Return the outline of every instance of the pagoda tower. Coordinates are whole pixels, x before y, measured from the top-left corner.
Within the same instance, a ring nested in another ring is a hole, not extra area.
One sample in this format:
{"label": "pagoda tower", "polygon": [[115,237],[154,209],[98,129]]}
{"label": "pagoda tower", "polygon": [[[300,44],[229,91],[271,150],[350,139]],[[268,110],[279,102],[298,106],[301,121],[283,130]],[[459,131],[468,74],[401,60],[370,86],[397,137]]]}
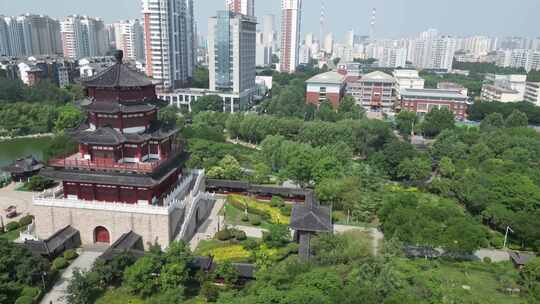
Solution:
{"label": "pagoda tower", "polygon": [[140,204],[163,205],[162,199],[178,179],[181,172],[180,159],[183,153],[178,129],[164,125],[157,120],[157,98],[155,92],[155,86],[150,79],[122,62],[123,53],[119,50],[115,55],[117,63],[93,77],[82,82],[88,98],[80,103],[87,114],[87,122],[71,134],[79,143],[78,153],[54,160],[48,164],[54,169],[42,172],[43,176],[62,181],[65,198],[93,201],[116,202],[130,204]]}
{"label": "pagoda tower", "polygon": [[93,77],[82,81],[87,98],[77,103],[87,114],[87,120],[76,129],[68,132],[78,143],[78,152],[49,161],[48,168],[41,170],[41,175],[59,182],[59,187],[34,196],[34,212],[36,216],[36,233],[38,238],[43,239],[69,226],[80,231],[82,244],[111,243],[125,233],[133,232],[139,235],[147,242],[157,242],[165,248],[176,237],[188,239],[195,226],[199,224],[202,217],[207,215],[212,202],[205,190],[205,180],[204,171],[185,171],[184,164],[188,154],[184,152],[184,143],[179,134],[179,130],[158,120],[158,100],[152,80],[122,62],[123,54],[119,50],[115,55],[117,63]]}

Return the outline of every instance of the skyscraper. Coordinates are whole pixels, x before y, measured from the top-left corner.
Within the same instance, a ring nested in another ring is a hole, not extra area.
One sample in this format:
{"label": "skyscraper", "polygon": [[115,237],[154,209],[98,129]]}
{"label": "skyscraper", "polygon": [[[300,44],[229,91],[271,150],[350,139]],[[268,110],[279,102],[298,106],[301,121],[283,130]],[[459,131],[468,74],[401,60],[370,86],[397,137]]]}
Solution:
{"label": "skyscraper", "polygon": [[283,72],[294,73],[299,63],[300,34],[301,32],[301,14],[302,0],[282,0],[282,21],[281,29],[282,33],[281,42],[281,51],[280,70]]}
{"label": "skyscraper", "polygon": [[277,34],[275,28],[275,15],[265,15],[263,18],[263,28],[264,38],[265,44],[275,50],[278,47],[277,42]]}
{"label": "skyscraper", "polygon": [[139,20],[129,20],[127,21],[121,21],[114,24],[115,41],[115,45],[117,49],[122,50],[125,58],[133,60],[144,60],[144,37],[143,28]]}
{"label": "skyscraper", "polygon": [[0,17],[0,53],[11,56],[17,57],[35,55],[53,55],[62,53],[60,34],[60,25],[58,21],[47,16],[27,14],[15,17]]}
{"label": "skyscraper", "polygon": [[251,16],[255,16],[255,13],[254,0],[225,0],[226,8],[229,11],[240,14]]}
{"label": "skyscraper", "polygon": [[243,110],[251,100],[255,90],[256,66],[256,28],[257,22],[255,18],[251,16],[235,13],[228,11],[219,11],[217,16],[209,18],[208,32],[209,72],[210,90],[215,91],[230,92],[238,95],[237,100],[229,104],[226,103],[226,110],[232,112]]}
{"label": "skyscraper", "polygon": [[169,90],[182,87],[188,85],[192,77],[195,66],[196,59],[195,40],[193,9],[193,0],[143,0],[144,32],[144,37],[146,64],[146,71],[147,75],[162,83],[157,87],[161,90]]}
{"label": "skyscraper", "polygon": [[67,17],[64,21],[61,22],[61,32],[64,57],[78,59],[85,57],[98,56],[104,56],[109,49],[108,34],[102,19],[75,15]]}

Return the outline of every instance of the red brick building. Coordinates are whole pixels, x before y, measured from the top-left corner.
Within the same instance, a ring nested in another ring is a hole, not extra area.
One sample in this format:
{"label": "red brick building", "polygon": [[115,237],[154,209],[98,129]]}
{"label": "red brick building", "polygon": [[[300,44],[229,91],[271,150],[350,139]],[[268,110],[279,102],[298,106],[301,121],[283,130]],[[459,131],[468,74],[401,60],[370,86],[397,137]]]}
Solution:
{"label": "red brick building", "polygon": [[407,110],[422,115],[428,113],[435,108],[447,108],[453,112],[456,118],[461,120],[467,118],[467,110],[469,103],[469,97],[458,90],[430,89],[402,89],[401,92],[401,101],[400,99],[401,110]]}
{"label": "red brick building", "polygon": [[333,72],[328,72],[317,75],[307,80],[306,83],[307,87],[306,92],[306,103],[310,103],[318,106],[323,101],[328,100],[332,104],[334,108],[337,108],[345,94],[345,90],[346,84],[344,75],[331,71]]}

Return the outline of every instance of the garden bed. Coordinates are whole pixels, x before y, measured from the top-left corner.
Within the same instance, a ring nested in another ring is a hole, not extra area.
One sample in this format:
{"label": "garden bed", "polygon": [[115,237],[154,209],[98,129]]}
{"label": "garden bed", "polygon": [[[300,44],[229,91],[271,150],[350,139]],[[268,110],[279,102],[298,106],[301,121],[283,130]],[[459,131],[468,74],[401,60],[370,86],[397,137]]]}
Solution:
{"label": "garden bed", "polygon": [[[292,205],[284,202],[274,203],[274,207],[271,202],[262,201],[240,195],[229,195],[226,203],[222,212],[225,216],[226,222],[233,225],[260,226],[264,228],[271,224],[281,224],[288,225],[290,222],[290,210],[292,209]],[[247,218],[245,212],[246,208],[247,210]]]}

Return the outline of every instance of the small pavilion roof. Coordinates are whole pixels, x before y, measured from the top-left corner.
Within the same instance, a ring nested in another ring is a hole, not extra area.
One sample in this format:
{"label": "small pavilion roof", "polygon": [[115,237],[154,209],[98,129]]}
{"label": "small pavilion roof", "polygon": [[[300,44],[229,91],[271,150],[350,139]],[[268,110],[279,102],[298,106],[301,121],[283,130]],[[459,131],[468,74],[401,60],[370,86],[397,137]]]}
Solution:
{"label": "small pavilion roof", "polygon": [[18,159],[11,164],[7,166],[0,168],[4,171],[15,174],[21,174],[27,172],[31,172],[36,171],[41,169],[45,166],[44,165],[36,159],[31,155],[24,158],[22,158]]}
{"label": "small pavilion roof", "polygon": [[331,209],[328,207],[319,205],[314,202],[310,204],[309,194],[306,198],[306,203],[293,206],[290,225],[291,229],[299,231],[318,232],[333,232],[333,227],[331,215]]}
{"label": "small pavilion roof", "polygon": [[152,80],[142,73],[130,67],[122,62],[123,56],[123,51],[118,51],[115,55],[117,63],[92,77],[82,80],[83,85],[86,87],[107,87],[111,88],[122,87],[143,87],[153,85]]}

